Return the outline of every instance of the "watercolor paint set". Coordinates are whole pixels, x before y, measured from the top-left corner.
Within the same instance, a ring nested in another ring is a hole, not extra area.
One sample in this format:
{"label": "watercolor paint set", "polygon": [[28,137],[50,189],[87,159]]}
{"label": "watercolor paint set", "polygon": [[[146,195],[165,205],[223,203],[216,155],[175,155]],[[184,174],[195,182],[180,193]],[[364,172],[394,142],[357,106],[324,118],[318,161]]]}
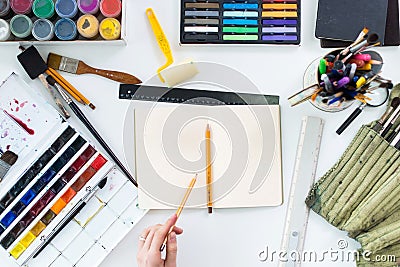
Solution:
{"label": "watercolor paint set", "polygon": [[181,44],[300,44],[300,27],[301,21],[300,17],[301,11],[300,4],[301,0],[210,0],[206,1],[198,0],[181,0],[181,16],[180,39]]}
{"label": "watercolor paint set", "polygon": [[0,44],[26,41],[38,43],[43,42],[53,42],[55,41],[72,43],[86,41],[90,42],[99,41],[117,42],[125,39],[124,27],[125,13],[125,0],[0,0]]}
{"label": "watercolor paint set", "polygon": [[[0,185],[0,261],[2,266],[97,266],[114,248],[144,215],[146,211],[137,208],[137,189],[114,165],[94,144],[61,118],[55,110],[21,80],[16,74],[11,74],[0,87],[1,96],[0,103],[0,150],[5,151],[10,150],[20,156]],[[49,238],[66,218],[72,218],[53,240]],[[83,208],[74,213],[84,200]],[[102,182],[106,182],[102,188],[97,187]]]}

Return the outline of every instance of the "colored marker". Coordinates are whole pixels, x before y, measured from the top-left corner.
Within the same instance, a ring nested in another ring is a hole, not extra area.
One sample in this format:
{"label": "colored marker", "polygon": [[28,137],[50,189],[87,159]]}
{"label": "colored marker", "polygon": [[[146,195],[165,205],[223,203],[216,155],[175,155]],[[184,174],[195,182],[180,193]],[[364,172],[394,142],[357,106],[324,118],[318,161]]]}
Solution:
{"label": "colored marker", "polygon": [[225,3],[224,5],[223,3],[223,8],[226,9],[244,10],[254,9],[258,9],[258,4],[244,3],[239,3],[235,4]]}
{"label": "colored marker", "polygon": [[55,5],[55,10],[59,17],[60,16],[62,18],[72,18],[76,16],[78,12],[78,5],[75,0],[57,0],[56,4]]}
{"label": "colored marker", "polygon": [[79,10],[84,14],[95,14],[99,12],[100,2],[100,0],[78,0],[77,3]]}
{"label": "colored marker", "polygon": [[51,40],[54,36],[54,26],[52,22],[47,19],[39,19],[35,21],[33,25],[32,34],[35,39],[39,41],[46,41]]}
{"label": "colored marker", "polygon": [[120,38],[121,32],[121,25],[119,21],[117,19],[113,18],[104,18],[100,24],[100,26],[99,31],[102,38],[106,40],[115,40]]}
{"label": "colored marker", "polygon": [[121,13],[122,9],[122,5],[121,0],[101,0],[100,5],[100,10],[102,14],[106,17],[111,17],[115,18],[119,16]]}
{"label": "colored marker", "polygon": [[224,35],[223,38],[223,40],[232,41],[251,41],[258,40],[258,35]]}
{"label": "colored marker", "polygon": [[28,37],[31,33],[33,25],[32,20],[28,17],[25,15],[16,15],[11,19],[10,24],[10,29],[13,35],[18,38],[24,38]]}
{"label": "colored marker", "polygon": [[11,9],[10,6],[9,0],[0,0],[0,18],[6,17],[10,12]]}
{"label": "colored marker", "polygon": [[27,14],[31,13],[33,0],[10,0],[10,6],[14,13],[19,14]]}
{"label": "colored marker", "polygon": [[297,20],[293,19],[265,19],[262,21],[263,25],[297,25]]}
{"label": "colored marker", "polygon": [[77,34],[77,28],[75,22],[68,18],[62,18],[56,22],[54,29],[54,32],[56,36],[59,40],[66,41],[72,40],[76,38]]}
{"label": "colored marker", "polygon": [[185,3],[185,7],[187,8],[191,8],[208,9],[219,9],[219,3]]}
{"label": "colored marker", "polygon": [[55,11],[54,7],[55,8],[53,0],[36,0],[33,2],[32,9],[33,13],[39,18],[50,18],[54,15]]}
{"label": "colored marker", "polygon": [[320,61],[319,68],[319,73],[321,74],[325,74],[327,69],[326,61],[325,59],[321,59]]}
{"label": "colored marker", "polygon": [[238,25],[258,25],[258,21],[253,19],[224,19],[223,22],[223,24]]}
{"label": "colored marker", "polygon": [[6,41],[10,38],[11,34],[10,27],[8,22],[2,19],[0,19],[0,41]]}
{"label": "colored marker", "polygon": [[296,35],[264,35],[263,37],[262,35],[262,40],[271,41],[297,41],[298,39]]}
{"label": "colored marker", "polygon": [[92,39],[96,37],[98,35],[99,31],[99,22],[96,17],[90,14],[85,14],[79,18],[76,25],[78,31],[81,36],[88,39]]}

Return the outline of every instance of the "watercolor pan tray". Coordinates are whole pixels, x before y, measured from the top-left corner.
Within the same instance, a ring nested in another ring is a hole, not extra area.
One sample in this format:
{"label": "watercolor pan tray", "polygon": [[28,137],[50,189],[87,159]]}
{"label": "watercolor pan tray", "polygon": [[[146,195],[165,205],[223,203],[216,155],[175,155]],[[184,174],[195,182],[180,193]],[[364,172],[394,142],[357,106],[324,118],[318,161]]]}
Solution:
{"label": "watercolor pan tray", "polygon": [[191,0],[181,0],[181,13],[180,40],[181,44],[296,44],[300,44],[301,4],[301,0],[250,0],[246,1],[218,0],[201,1]]}
{"label": "watercolor pan tray", "polygon": [[[70,125],[62,120],[55,110],[21,80],[16,74],[11,74],[0,87],[2,95],[0,102],[0,150],[14,150],[20,157],[0,185],[0,262],[10,267],[25,266],[97,266],[147,212],[137,207],[137,189],[122,173],[115,169],[114,164],[92,143]],[[108,178],[104,188],[95,192],[86,205],[74,218],[36,258],[31,257],[53,230],[69,213],[104,177]]]}

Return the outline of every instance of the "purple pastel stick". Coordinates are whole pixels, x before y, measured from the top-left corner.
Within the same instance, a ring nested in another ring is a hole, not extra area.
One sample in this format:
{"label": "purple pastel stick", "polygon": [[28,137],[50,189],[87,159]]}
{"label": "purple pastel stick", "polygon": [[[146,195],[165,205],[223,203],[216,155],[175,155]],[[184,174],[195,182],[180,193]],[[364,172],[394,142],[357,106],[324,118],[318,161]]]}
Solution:
{"label": "purple pastel stick", "polygon": [[337,86],[335,87],[340,88],[341,88],[349,83],[350,83],[350,78],[348,77],[344,77],[337,82]]}
{"label": "purple pastel stick", "polygon": [[298,39],[299,38],[295,35],[264,35],[263,37],[262,35],[262,40],[267,41],[297,41]]}
{"label": "purple pastel stick", "polygon": [[293,19],[268,19],[270,20],[264,19],[262,23],[264,24],[262,25],[297,25],[297,20]]}

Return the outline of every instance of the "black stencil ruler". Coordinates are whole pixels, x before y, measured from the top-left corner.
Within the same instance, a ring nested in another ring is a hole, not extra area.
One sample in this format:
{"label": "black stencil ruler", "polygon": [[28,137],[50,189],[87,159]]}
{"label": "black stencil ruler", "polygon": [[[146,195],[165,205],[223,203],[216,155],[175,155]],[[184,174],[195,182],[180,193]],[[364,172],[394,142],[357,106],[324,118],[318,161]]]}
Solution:
{"label": "black stencil ruler", "polygon": [[119,90],[119,99],[142,101],[161,102],[182,104],[203,105],[213,106],[222,105],[279,105],[279,96],[243,93],[227,92],[191,89],[173,88],[169,88],[158,86],[135,85],[127,84],[121,84]]}

